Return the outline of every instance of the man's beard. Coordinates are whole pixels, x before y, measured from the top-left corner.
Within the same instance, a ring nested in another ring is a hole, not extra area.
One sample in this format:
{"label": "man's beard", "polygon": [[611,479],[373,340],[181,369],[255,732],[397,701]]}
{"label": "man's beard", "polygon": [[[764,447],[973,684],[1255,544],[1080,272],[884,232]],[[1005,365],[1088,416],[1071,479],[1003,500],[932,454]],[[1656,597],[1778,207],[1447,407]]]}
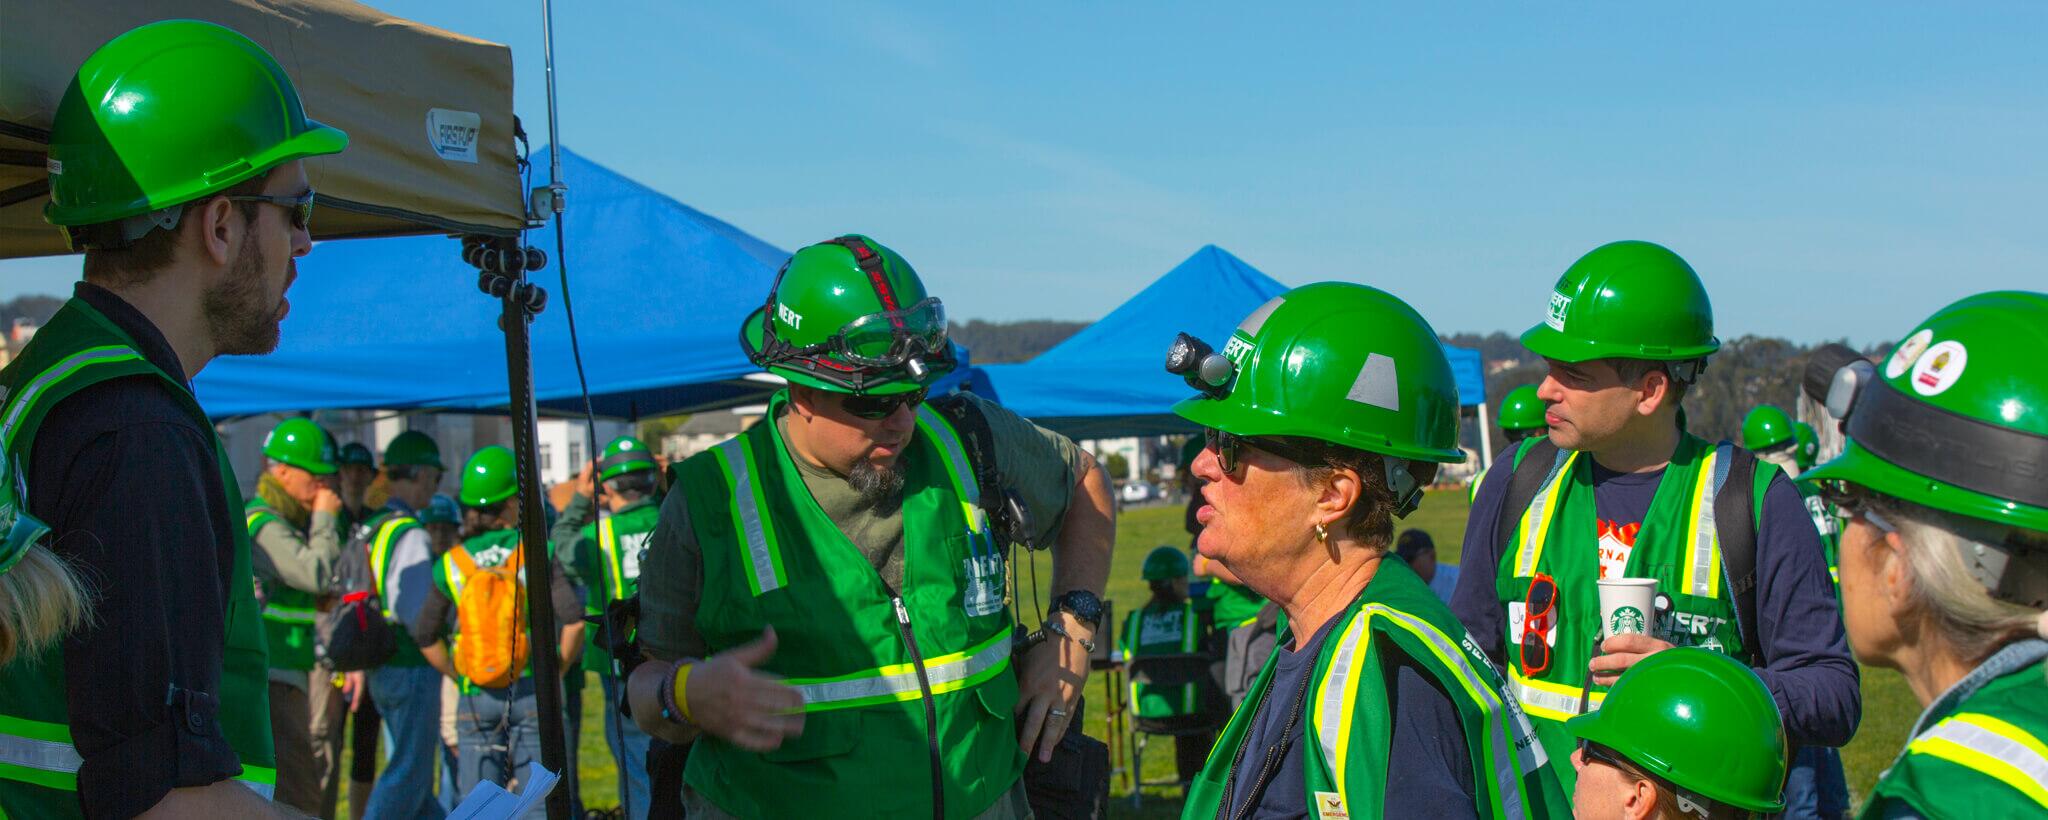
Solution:
{"label": "man's beard", "polygon": [[226,279],[208,290],[203,297],[203,314],[214,341],[216,355],[264,355],[272,352],[279,346],[281,325],[276,315],[278,304],[268,302],[263,286],[268,265],[261,247],[251,232],[246,234]]}
{"label": "man's beard", "polygon": [[886,515],[898,508],[902,501],[901,491],[904,483],[904,474],[899,464],[883,467],[863,458],[856,461],[848,476],[849,483],[859,495],[860,507]]}

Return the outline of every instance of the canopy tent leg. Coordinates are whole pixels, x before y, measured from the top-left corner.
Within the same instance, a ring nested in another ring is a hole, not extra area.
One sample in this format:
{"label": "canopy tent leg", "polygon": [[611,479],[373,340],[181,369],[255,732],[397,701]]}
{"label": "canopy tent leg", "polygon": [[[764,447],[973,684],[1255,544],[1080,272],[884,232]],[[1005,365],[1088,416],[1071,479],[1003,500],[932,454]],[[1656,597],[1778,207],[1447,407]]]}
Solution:
{"label": "canopy tent leg", "polygon": [[1488,407],[1485,401],[1481,401],[1477,406],[1478,433],[1481,446],[1481,470],[1489,469],[1492,464],[1493,458],[1490,435],[1490,425]]}
{"label": "canopy tent leg", "polygon": [[[503,302],[499,327],[505,336],[510,414],[519,487],[522,562],[525,566],[530,656],[540,723],[541,765],[567,778],[575,775],[567,771],[561,665],[551,591],[553,568],[543,510],[544,491],[537,466],[536,417],[530,342],[530,322],[545,306],[547,293],[527,280],[524,272],[546,264],[539,252],[521,247],[517,239],[493,239],[472,251],[467,246],[465,256],[480,268],[479,289]],[[549,820],[570,820],[570,789],[557,787],[545,799]]]}

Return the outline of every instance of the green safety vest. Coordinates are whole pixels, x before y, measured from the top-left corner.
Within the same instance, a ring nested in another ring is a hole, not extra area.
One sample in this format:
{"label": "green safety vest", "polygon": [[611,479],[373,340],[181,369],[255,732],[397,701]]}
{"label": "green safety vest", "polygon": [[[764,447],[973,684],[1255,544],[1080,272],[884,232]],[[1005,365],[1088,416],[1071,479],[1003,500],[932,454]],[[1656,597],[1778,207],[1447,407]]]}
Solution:
{"label": "green safety vest", "polygon": [[[1520,518],[1499,563],[1496,593],[1507,613],[1504,645],[1511,689],[1534,722],[1560,780],[1571,790],[1576,777],[1568,758],[1577,741],[1563,726],[1571,716],[1599,708],[1608,687],[1591,685],[1588,668],[1602,631],[1597,586],[1600,571],[1591,457],[1561,448],[1542,486]],[[1664,473],[1629,556],[1624,577],[1656,578],[1659,595],[1669,599],[1672,609],[1657,616],[1656,637],[1677,646],[1700,646],[1744,658],[1732,592],[1728,591],[1714,519],[1715,500],[1728,471],[1733,445],[1716,446],[1685,433]],[[1541,675],[1525,676],[1521,666],[1520,634],[1521,616],[1534,575],[1552,576],[1559,590],[1551,629],[1552,663]],[[1764,494],[1777,469],[1766,462],[1757,462],[1753,489],[1754,509],[1761,509]],[[1517,465],[1536,440],[1531,438],[1515,451]]]}
{"label": "green safety vest", "polygon": [[[266,598],[261,611],[271,666],[276,669],[306,671],[313,669],[314,651],[314,628],[317,612],[315,596],[280,584],[266,585]],[[246,525],[252,543],[263,528],[272,525],[283,527],[301,536],[306,535],[260,499],[250,499],[245,506]]]}
{"label": "green safety vest", "polygon": [[[582,528],[586,553],[578,556],[587,577],[593,580],[586,585],[586,614],[601,615],[611,602],[635,595],[641,566],[640,555],[650,540],[659,517],[660,503],[651,498],[632,503],[615,514],[603,515],[597,522]],[[598,642],[597,630],[590,629],[586,631],[586,645],[582,668],[604,675],[612,674],[611,656]]]}
{"label": "green safety vest", "polygon": [[408,533],[422,528],[413,514],[388,511],[370,519],[364,526],[369,534],[368,546],[368,561],[372,576],[373,590],[381,604],[383,617],[395,634],[396,651],[384,665],[394,667],[418,667],[427,665],[426,659],[407,628],[390,608],[393,598],[388,587],[387,573],[392,555],[398,543]]}
{"label": "green safety vest", "polygon": [[[26,470],[37,431],[50,407],[87,386],[113,379],[140,376],[155,377],[169,387],[191,417],[210,431],[211,423],[182,383],[149,363],[136,349],[135,340],[82,300],[69,300],[0,376],[6,399],[0,407],[0,446],[8,463]],[[34,818],[79,816],[76,773],[83,760],[72,746],[61,643],[34,657],[19,658],[0,673],[0,816]],[[254,597],[247,532],[237,528],[227,591],[226,626],[218,698],[221,729],[243,768],[237,779],[269,798],[277,778],[268,707],[267,658],[264,635]],[[214,445],[228,505],[242,507],[237,480],[217,438]],[[5,480],[26,480],[18,474]]]}
{"label": "green safety vest", "polygon": [[[450,613],[455,615],[467,577],[455,558],[458,550],[467,552],[479,570],[498,566],[509,560],[521,542],[521,531],[515,527],[487,532],[471,538],[444,553],[435,563],[434,582],[450,603]],[[530,651],[556,651],[557,642],[552,637],[530,636]],[[456,642],[460,640],[459,618],[451,619],[449,653],[453,657]],[[467,678],[458,679],[459,690],[464,694],[474,694],[482,690]],[[519,671],[521,679],[532,676],[532,666],[530,662]],[[523,566],[519,573],[522,584],[527,577]],[[529,624],[522,622],[516,626],[521,631],[528,629]]]}
{"label": "green safety vest", "polygon": [[1822,497],[1818,483],[1810,481],[1793,481],[1820,536],[1831,580],[1835,583],[1839,598],[1839,544],[1841,525],[1839,513]]}
{"label": "green safety vest", "polygon": [[917,432],[900,462],[903,466],[903,590],[889,590],[868,560],[814,501],[780,436],[777,419],[787,391],[772,398],[766,422],[680,464],[678,475],[701,551],[703,588],[695,624],[713,653],[755,640],[772,624],[779,650],[764,668],[798,690],[806,700],[804,732],[768,754],[749,752],[708,734],[692,745],[685,781],[718,808],[741,817],[813,817],[857,812],[869,816],[929,816],[933,810],[932,757],[938,755],[946,817],[969,819],[987,810],[1020,780],[1023,764],[1013,712],[1019,689],[1010,665],[1012,616],[1003,595],[1004,563],[979,501],[979,487],[956,432],[941,416],[920,405]]}
{"label": "green safety vest", "polygon": [[1910,740],[1878,782],[1860,817],[1873,820],[1884,816],[1885,803],[1902,801],[1927,818],[1964,817],[2048,817],[2048,687],[2047,642],[2028,640],[2007,646],[1936,702],[1921,717]]}
{"label": "green safety vest", "polygon": [[[1127,659],[1159,655],[1194,654],[1201,649],[1201,626],[1195,601],[1190,598],[1177,607],[1149,605],[1128,615],[1120,642]],[[1130,685],[1130,698],[1138,718],[1169,718],[1196,714],[1199,708],[1196,686],[1192,683],[1176,685],[1150,684],[1141,685],[1134,680]]]}
{"label": "green safety vest", "polygon": [[1208,585],[1206,595],[1212,602],[1215,620],[1219,628],[1231,629],[1250,625],[1256,620],[1259,612],[1266,602],[1265,598],[1248,587],[1213,579]]}
{"label": "green safety vest", "polygon": [[[1569,801],[1530,726],[1498,674],[1450,611],[1404,563],[1384,559],[1366,589],[1340,614],[1317,655],[1308,687],[1301,738],[1309,817],[1381,818],[1388,777],[1399,777],[1399,764],[1389,759],[1392,726],[1385,682],[1390,652],[1400,652],[1428,673],[1456,707],[1469,753],[1476,804],[1481,816],[1495,818],[1563,818],[1571,816]],[[1270,708],[1287,710],[1292,693],[1270,691],[1278,658],[1270,656],[1245,700],[1224,729],[1203,770],[1190,787],[1182,817],[1191,820],[1218,817],[1234,765],[1241,766],[1236,789],[1251,789],[1259,750],[1241,750],[1260,707],[1271,699]]]}

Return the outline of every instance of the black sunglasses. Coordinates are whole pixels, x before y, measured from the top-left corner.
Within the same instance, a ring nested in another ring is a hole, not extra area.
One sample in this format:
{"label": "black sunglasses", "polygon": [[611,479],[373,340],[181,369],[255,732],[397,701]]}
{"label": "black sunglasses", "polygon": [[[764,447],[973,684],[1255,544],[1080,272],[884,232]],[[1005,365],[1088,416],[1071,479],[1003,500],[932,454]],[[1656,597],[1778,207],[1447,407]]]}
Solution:
{"label": "black sunglasses", "polygon": [[244,202],[259,202],[283,207],[290,212],[293,227],[300,230],[308,230],[314,209],[316,195],[314,190],[309,188],[302,194],[295,196],[271,195],[235,195],[226,197],[229,201]]}
{"label": "black sunglasses", "polygon": [[1250,447],[1265,451],[1305,466],[1320,466],[1328,463],[1327,457],[1310,446],[1296,444],[1279,437],[1265,437],[1243,436],[1211,428],[1204,428],[1205,445],[1217,451],[1221,468],[1225,474],[1234,474],[1240,462],[1240,447]]}
{"label": "black sunglasses", "polygon": [[892,415],[900,408],[906,406],[914,407],[923,403],[927,396],[928,388],[921,388],[910,392],[878,396],[862,394],[851,394],[842,396],[842,407],[850,414],[866,420],[882,420]]}

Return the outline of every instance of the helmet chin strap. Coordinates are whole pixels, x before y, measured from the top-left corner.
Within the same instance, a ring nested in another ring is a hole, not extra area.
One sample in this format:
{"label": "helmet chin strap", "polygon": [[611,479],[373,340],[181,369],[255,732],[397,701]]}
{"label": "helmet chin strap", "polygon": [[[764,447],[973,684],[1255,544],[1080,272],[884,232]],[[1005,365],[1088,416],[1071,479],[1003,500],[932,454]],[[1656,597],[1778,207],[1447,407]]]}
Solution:
{"label": "helmet chin strap", "polygon": [[1389,456],[1383,458],[1385,478],[1396,499],[1395,518],[1404,518],[1418,507],[1423,497],[1423,490],[1408,469],[1408,460]]}

